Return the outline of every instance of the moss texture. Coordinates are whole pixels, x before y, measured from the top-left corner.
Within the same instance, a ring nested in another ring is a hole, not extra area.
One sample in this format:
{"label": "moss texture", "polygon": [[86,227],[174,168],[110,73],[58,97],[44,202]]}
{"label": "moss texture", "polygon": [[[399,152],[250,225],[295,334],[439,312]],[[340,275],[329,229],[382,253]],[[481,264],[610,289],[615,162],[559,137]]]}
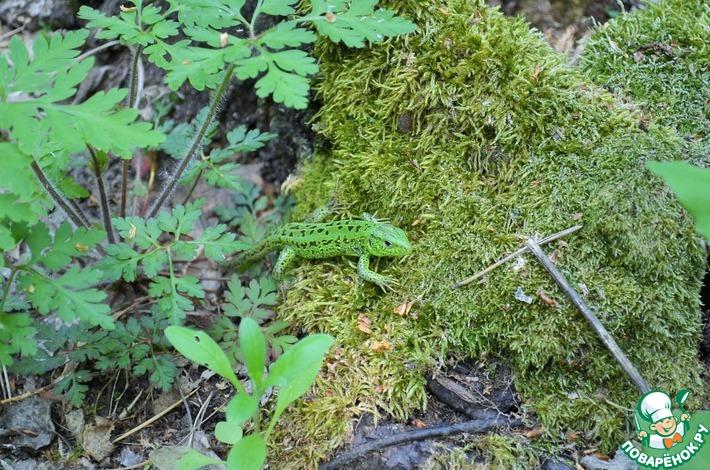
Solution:
{"label": "moss texture", "polygon": [[592,80],[631,99],[642,107],[652,120],[675,128],[685,137],[693,141],[705,141],[705,154],[708,150],[706,138],[710,130],[708,107],[710,100],[710,47],[707,38],[710,33],[710,4],[701,0],[666,0],[655,3],[650,3],[644,8],[622,16],[600,28],[586,47],[581,63],[582,67]]}
{"label": "moss texture", "polygon": [[[583,319],[539,265],[527,256],[525,266],[506,265],[491,273],[483,283],[452,291],[450,284],[482,269],[519,246],[526,235],[552,233],[582,222],[584,229],[560,243],[545,247],[574,286],[585,293],[587,301],[651,384],[674,390],[684,386],[701,389],[697,356],[700,326],[698,294],[704,267],[704,252],[688,218],[661,183],[643,168],[645,159],[680,159],[691,145],[671,128],[650,123],[647,132],[639,127],[642,115],[589,83],[520,19],[508,18],[476,1],[424,2],[407,0],[382,2],[419,24],[418,34],[361,52],[320,45],[322,80],[318,89],[323,103],[315,128],[332,145],[304,165],[295,191],[301,217],[334,198],[340,203],[338,217],[357,216],[365,211],[390,220],[407,231],[416,248],[414,254],[402,260],[378,260],[373,268],[399,279],[402,286],[387,295],[357,277],[354,259],[304,262],[292,271],[296,278],[279,313],[305,331],[333,333],[339,343],[310,398],[289,414],[275,439],[274,462],[289,462],[292,468],[308,468],[346,438],[354,420],[361,412],[384,413],[402,419],[426,405],[425,375],[449,358],[495,356],[513,367],[519,392],[544,426],[550,443],[569,429],[609,451],[626,437],[628,413],[639,395]],[[535,293],[541,289],[559,303],[556,309],[545,305]],[[415,303],[409,315],[399,316],[394,309],[407,300]],[[530,305],[514,299],[518,286],[535,299]],[[368,334],[357,327],[361,314],[373,321]]]}

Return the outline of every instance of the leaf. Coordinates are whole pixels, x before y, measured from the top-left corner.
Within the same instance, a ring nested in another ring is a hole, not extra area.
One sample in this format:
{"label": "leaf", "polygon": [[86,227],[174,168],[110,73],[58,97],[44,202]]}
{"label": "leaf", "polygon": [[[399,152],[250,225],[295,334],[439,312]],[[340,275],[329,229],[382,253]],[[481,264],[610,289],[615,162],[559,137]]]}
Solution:
{"label": "leaf", "polygon": [[272,312],[260,307],[265,306],[273,306],[278,303],[277,286],[273,278],[266,276],[251,280],[248,287],[243,286],[238,276],[233,275],[228,284],[228,291],[226,295],[227,303],[222,305],[225,314],[229,316],[246,317],[251,317],[258,320],[267,318]]}
{"label": "leaf", "polygon": [[228,422],[240,426],[245,423],[257,413],[260,401],[260,397],[243,393],[239,393],[228,402],[225,412],[226,416]]}
{"label": "leaf", "polygon": [[96,10],[87,6],[83,6],[79,9],[78,16],[83,19],[88,20],[87,28],[103,29],[96,36],[101,39],[112,39],[120,36],[122,44],[130,44],[146,46],[177,34],[179,24],[171,20],[167,20],[157,8],[151,5],[142,9],[141,14],[137,16],[136,12],[123,12],[118,16],[107,16]]}
{"label": "leaf", "polygon": [[264,13],[271,15],[280,16],[284,16],[295,13],[295,9],[291,6],[299,0],[264,0],[261,10]]}
{"label": "leaf", "polygon": [[312,14],[321,16],[313,21],[320,35],[327,36],[332,42],[342,42],[349,47],[360,48],[365,47],[365,40],[373,43],[382,42],[385,38],[408,34],[416,30],[416,26],[411,22],[403,18],[395,16],[394,12],[386,9],[373,9],[379,1],[375,0],[360,0],[356,2],[335,2],[328,0],[312,0]]}
{"label": "leaf", "polygon": [[281,49],[285,47],[298,47],[305,44],[310,44],[315,41],[316,36],[313,32],[306,29],[297,27],[294,22],[282,22],[263,33],[259,38],[260,43],[272,49]]}
{"label": "leaf", "polygon": [[266,362],[266,344],[264,336],[259,325],[252,319],[247,317],[242,319],[239,330],[240,345],[245,364],[250,378],[252,379],[257,390],[260,390],[263,377],[263,373]]}
{"label": "leaf", "polygon": [[264,98],[272,94],[275,102],[298,109],[304,109],[308,103],[309,82],[306,76],[317,73],[318,69],[315,60],[303,51],[294,49],[272,52],[262,49],[260,55],[236,61],[236,74],[239,79],[255,78],[263,72],[267,72],[257,80],[255,85],[258,96]]}
{"label": "leaf", "polygon": [[217,29],[222,29],[236,25],[243,18],[240,11],[246,0],[168,0],[172,10],[177,10],[180,23],[186,26],[192,26],[211,27]]}
{"label": "leaf", "polygon": [[215,437],[220,441],[232,445],[237,443],[242,438],[243,434],[242,428],[238,425],[234,423],[226,422],[218,422],[215,428]]}
{"label": "leaf", "polygon": [[34,337],[37,331],[33,326],[32,317],[26,313],[9,313],[0,311],[0,365],[5,366],[11,365],[13,362],[12,355],[19,353],[24,357],[34,356],[37,351],[37,346]]}
{"label": "leaf", "polygon": [[663,178],[676,194],[680,202],[688,211],[694,217],[697,229],[710,242],[710,168],[700,168],[684,162],[654,162],[650,161],[646,164],[652,172]]}
{"label": "leaf", "polygon": [[165,334],[168,340],[178,352],[192,361],[207,367],[211,370],[229,381],[236,386],[239,382],[231,367],[228,359],[222,350],[213,339],[204,332],[183,327],[175,326],[171,326],[165,329]]}
{"label": "leaf", "polygon": [[264,464],[266,456],[266,445],[260,433],[256,433],[245,437],[240,440],[233,446],[228,455],[227,460],[227,465],[230,470],[261,470]]}
{"label": "leaf", "polygon": [[319,367],[326,353],[335,340],[331,336],[324,334],[315,334],[302,339],[275,361],[269,368],[269,374],[265,383],[265,387],[273,386],[284,387],[304,373],[310,370],[316,365]]}
{"label": "leaf", "polygon": [[197,278],[193,276],[171,277],[164,277],[160,276],[153,279],[149,287],[149,295],[158,299],[154,306],[156,313],[162,314],[171,324],[175,325],[181,323],[185,316],[185,312],[194,310],[194,306],[190,300],[182,294],[200,298],[204,298],[204,292]]}
{"label": "leaf", "polygon": [[84,321],[92,325],[98,325],[105,329],[113,329],[114,325],[112,318],[108,315],[110,308],[103,301],[106,297],[106,293],[89,287],[101,278],[101,272],[95,269],[73,266],[62,275],[55,279],[34,270],[22,273],[18,279],[20,284],[25,291],[28,299],[38,310],[41,314],[45,315],[53,311],[64,321],[71,322],[77,319]]}
{"label": "leaf", "polygon": [[43,155],[59,150],[70,152],[84,151],[87,144],[106,152],[111,152],[127,158],[131,156],[133,149],[158,145],[164,138],[163,134],[151,128],[151,123],[135,123],[139,111],[118,106],[125,97],[126,90],[113,89],[107,92],[99,92],[81,104],[63,104],[76,93],[76,87],[87,75],[93,64],[92,58],[77,62],[73,59],[80,54],[79,47],[83,44],[88,31],[68,33],[63,37],[59,35],[51,36],[49,40],[40,35],[35,41],[31,60],[22,40],[16,35],[11,42],[11,67],[4,57],[0,57],[0,69],[6,68],[4,90],[19,97],[10,101],[0,100],[0,128],[9,130],[13,141],[17,143],[22,152],[32,155]]}
{"label": "leaf", "polygon": [[38,261],[51,270],[57,270],[69,264],[73,258],[84,255],[105,239],[106,233],[102,229],[94,228],[78,228],[72,232],[71,226],[68,222],[64,222],[57,229],[54,235],[53,243],[49,248],[40,253],[33,253],[32,259]]}
{"label": "leaf", "polygon": [[209,465],[217,465],[223,463],[220,459],[209,457],[199,452],[194,449],[190,448],[182,455],[177,462],[177,470],[196,470]]}

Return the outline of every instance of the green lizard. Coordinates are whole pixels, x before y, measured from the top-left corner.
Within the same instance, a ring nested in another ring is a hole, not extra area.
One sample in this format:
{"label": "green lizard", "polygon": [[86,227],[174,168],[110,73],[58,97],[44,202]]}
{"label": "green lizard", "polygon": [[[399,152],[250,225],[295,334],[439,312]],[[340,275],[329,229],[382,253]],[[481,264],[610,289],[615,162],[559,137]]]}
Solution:
{"label": "green lizard", "polygon": [[243,265],[261,258],[270,252],[282,249],[274,268],[274,275],[279,279],[285,268],[297,257],[308,259],[320,259],[338,256],[359,256],[358,273],[364,280],[372,282],[384,289],[397,282],[393,278],[379,274],[369,269],[370,257],[400,257],[411,253],[412,247],[404,231],[394,226],[376,219],[366,214],[363,220],[341,220],[324,223],[289,223],[277,229],[256,245],[236,258],[234,264]]}

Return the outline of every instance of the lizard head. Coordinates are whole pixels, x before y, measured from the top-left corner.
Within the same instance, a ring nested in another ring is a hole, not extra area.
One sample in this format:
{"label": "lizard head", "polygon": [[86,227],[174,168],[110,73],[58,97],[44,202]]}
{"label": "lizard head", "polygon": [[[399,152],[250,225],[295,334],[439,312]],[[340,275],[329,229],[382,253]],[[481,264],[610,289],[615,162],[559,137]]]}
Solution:
{"label": "lizard head", "polygon": [[406,234],[403,230],[388,224],[381,223],[376,225],[369,238],[369,253],[374,256],[383,257],[398,257],[408,255],[412,250],[412,246],[408,239]]}

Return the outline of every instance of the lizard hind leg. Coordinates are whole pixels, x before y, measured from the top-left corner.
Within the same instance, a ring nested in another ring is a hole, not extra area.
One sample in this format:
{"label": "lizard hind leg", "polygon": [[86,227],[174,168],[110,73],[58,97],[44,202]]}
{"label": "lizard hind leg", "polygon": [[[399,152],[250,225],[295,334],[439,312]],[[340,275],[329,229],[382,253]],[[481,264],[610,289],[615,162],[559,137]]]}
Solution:
{"label": "lizard hind leg", "polygon": [[369,269],[369,255],[361,255],[358,262],[358,273],[360,277],[367,281],[378,285],[382,289],[386,291],[386,289],[398,284],[394,278],[377,273]]}

